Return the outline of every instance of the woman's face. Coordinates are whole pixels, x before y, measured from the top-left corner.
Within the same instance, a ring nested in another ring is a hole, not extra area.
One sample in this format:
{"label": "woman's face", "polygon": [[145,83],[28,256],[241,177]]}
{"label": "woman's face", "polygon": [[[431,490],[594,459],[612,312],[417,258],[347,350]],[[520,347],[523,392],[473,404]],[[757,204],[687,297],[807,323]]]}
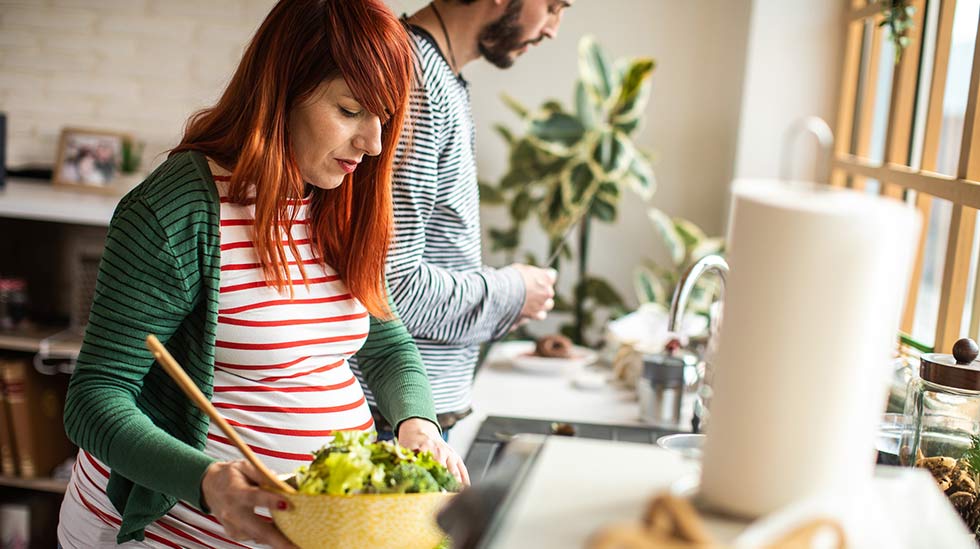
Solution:
{"label": "woman's face", "polygon": [[304,181],[321,189],[333,189],[342,184],[346,176],[354,172],[364,156],[375,156],[381,153],[381,123],[378,116],[367,111],[353,96],[346,82],[341,76],[322,82],[305,101],[295,107],[290,115],[289,125],[290,137],[294,154]]}

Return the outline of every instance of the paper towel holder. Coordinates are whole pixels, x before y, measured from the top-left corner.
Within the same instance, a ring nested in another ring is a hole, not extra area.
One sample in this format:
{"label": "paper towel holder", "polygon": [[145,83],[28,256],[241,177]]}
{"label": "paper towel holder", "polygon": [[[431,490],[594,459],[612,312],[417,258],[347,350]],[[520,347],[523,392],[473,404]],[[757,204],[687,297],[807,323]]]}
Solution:
{"label": "paper towel holder", "polygon": [[825,182],[829,181],[834,139],[833,133],[828,123],[818,116],[807,116],[797,120],[790,125],[784,134],[780,157],[780,163],[779,180],[788,182],[792,180],[792,158],[793,146],[801,134],[810,133],[816,137],[820,148],[820,156],[816,165],[815,182]]}

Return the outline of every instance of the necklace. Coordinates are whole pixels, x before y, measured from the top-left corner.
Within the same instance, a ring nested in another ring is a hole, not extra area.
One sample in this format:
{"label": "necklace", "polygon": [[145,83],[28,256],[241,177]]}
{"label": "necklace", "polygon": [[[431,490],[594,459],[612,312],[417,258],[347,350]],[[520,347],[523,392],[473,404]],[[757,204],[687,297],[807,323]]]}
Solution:
{"label": "necklace", "polygon": [[457,64],[450,38],[446,27],[440,13],[436,7],[435,2],[432,2],[430,5],[434,14],[438,21],[447,44],[447,47],[453,71],[458,73]]}

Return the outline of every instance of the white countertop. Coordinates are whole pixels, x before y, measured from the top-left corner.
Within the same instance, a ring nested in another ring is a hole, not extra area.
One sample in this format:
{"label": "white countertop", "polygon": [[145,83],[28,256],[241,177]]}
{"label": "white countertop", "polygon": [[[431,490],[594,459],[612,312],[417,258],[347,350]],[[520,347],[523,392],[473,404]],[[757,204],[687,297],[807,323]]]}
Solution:
{"label": "white countertop", "polygon": [[[563,549],[583,546],[589,537],[603,527],[630,521],[639,521],[648,503],[655,494],[669,492],[687,498],[695,493],[699,466],[653,445],[562,437],[549,437],[512,502],[506,510],[500,528],[493,536],[488,548],[533,547],[537,549]],[[843,524],[849,547],[867,548],[890,547],[896,549],[975,548],[975,541],[946,498],[938,489],[928,472],[918,469],[879,467],[873,481],[865,492],[834,494],[793,505],[769,517],[750,523],[700,512],[711,537],[726,545],[741,548],[766,546],[792,528],[818,517],[831,518]]]}
{"label": "white countertop", "polygon": [[[490,548],[531,547],[538,549],[581,547],[592,533],[609,524],[639,519],[646,504],[656,492],[671,491],[690,494],[698,482],[699,465],[652,445],[550,436],[521,488]],[[925,471],[882,467],[868,493],[804,502],[764,521],[751,524],[707,515],[706,526],[716,539],[742,547],[758,547],[753,541],[773,539],[773,533],[795,520],[818,511],[833,516],[838,512],[856,547],[876,547],[885,539],[895,547],[916,548],[936,547],[940,531],[944,547],[975,547],[974,541],[947,500]],[[582,369],[574,369],[552,375],[533,374],[513,367],[507,359],[507,345],[496,345],[474,382],[473,414],[460,422],[450,433],[450,442],[464,457],[485,416],[496,415],[623,425],[642,425],[635,393],[610,383],[598,390],[577,389],[571,382]]]}
{"label": "white countertop", "polygon": [[591,423],[642,426],[635,392],[608,383],[600,389],[590,390],[576,388],[571,381],[584,369],[573,368],[551,375],[533,373],[514,368],[505,357],[519,341],[495,344],[475,379],[473,391],[473,413],[461,421],[450,431],[449,442],[464,458],[483,420],[490,415],[507,416]]}

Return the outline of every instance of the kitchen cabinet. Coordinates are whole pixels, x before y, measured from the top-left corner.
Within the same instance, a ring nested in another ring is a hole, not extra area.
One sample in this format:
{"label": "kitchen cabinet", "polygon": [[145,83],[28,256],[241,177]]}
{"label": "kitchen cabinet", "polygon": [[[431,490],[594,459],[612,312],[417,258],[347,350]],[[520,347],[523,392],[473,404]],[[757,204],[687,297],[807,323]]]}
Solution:
{"label": "kitchen cabinet", "polygon": [[0,194],[0,234],[6,235],[0,241],[0,274],[22,278],[27,282],[33,324],[12,331],[0,332],[0,351],[37,352],[46,346],[54,355],[68,357],[77,354],[80,343],[79,334],[50,338],[65,329],[71,316],[79,316],[77,300],[78,270],[76,264],[81,252],[97,258],[100,254],[110,219],[120,196],[97,194],[52,187],[48,182],[13,178],[8,180]]}
{"label": "kitchen cabinet", "polygon": [[[0,194],[0,267],[0,275],[26,279],[31,322],[9,331],[0,331],[0,353],[29,360],[39,352],[64,359],[71,359],[77,355],[81,341],[80,330],[68,331],[71,316],[80,316],[77,271],[75,264],[81,250],[96,257],[100,254],[109,222],[120,196],[88,193],[53,187],[48,181],[8,178]],[[0,475],[0,484],[7,493],[19,500],[42,501],[59,500],[65,489],[66,481],[47,478],[29,479]]]}

